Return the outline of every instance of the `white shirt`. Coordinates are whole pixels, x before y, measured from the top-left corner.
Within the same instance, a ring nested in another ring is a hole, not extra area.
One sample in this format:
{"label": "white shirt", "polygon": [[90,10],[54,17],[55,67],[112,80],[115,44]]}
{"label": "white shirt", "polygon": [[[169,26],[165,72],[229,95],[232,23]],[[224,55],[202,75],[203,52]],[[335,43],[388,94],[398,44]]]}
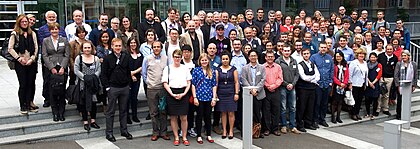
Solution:
{"label": "white shirt", "polygon": [[183,59],[184,63],[184,64],[189,70],[190,72],[194,67],[195,69],[195,65],[191,59],[189,63],[184,62],[186,61],[184,60]]}
{"label": "white shirt", "polygon": [[302,61],[303,61],[303,58],[301,54],[296,51],[290,56],[294,59],[295,59],[298,64]]}
{"label": "white shirt", "polygon": [[[180,67],[176,68],[172,63],[172,65],[166,66],[163,71],[162,82],[168,82],[168,76],[169,78],[169,87],[174,88],[183,88],[187,86],[187,81],[192,79],[192,76],[187,66],[181,64]],[[169,70],[169,77],[168,74],[168,67],[170,67]]]}
{"label": "white shirt", "polygon": [[172,55],[174,51],[178,49],[180,50],[180,46],[178,40],[175,45],[174,45],[169,42],[169,45],[167,50],[168,64],[173,64],[173,59]]}
{"label": "white shirt", "polygon": [[[65,30],[67,38],[68,41],[72,41],[76,39],[77,39],[76,34],[75,36],[76,30],[77,26],[78,27],[76,23],[74,22],[70,24],[65,27]],[[88,39],[89,35],[89,34],[92,30],[92,29],[90,25],[85,23],[82,23],[82,25],[85,29],[87,32],[86,36],[85,34],[85,39]]]}
{"label": "white shirt", "polygon": [[311,66],[311,62],[308,60],[309,61],[304,61],[304,65],[305,63],[307,67],[308,67],[310,72],[313,71],[315,71],[315,74],[311,76],[306,75],[304,72],[304,71],[303,67],[299,64],[298,65],[298,69],[300,78],[305,81],[319,85],[317,83],[320,79],[320,75],[318,70],[315,64],[313,69]]}

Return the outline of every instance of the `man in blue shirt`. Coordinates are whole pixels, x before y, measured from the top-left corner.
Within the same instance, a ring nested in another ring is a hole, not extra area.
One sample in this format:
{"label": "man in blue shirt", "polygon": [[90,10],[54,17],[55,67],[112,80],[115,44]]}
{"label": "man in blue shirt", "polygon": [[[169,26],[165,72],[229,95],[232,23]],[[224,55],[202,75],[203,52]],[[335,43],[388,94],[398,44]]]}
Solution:
{"label": "man in blue shirt", "polygon": [[216,69],[221,63],[221,59],[220,57],[216,55],[217,50],[216,46],[217,48],[216,44],[212,43],[211,42],[208,46],[207,51],[208,55],[210,58],[210,64],[212,69],[215,70],[216,70]]}
{"label": "man in blue shirt", "polygon": [[334,51],[334,53],[339,50],[343,52],[344,56],[344,59],[348,62],[346,63],[350,63],[353,59],[354,60],[355,56],[354,58],[354,53],[352,49],[350,49],[347,45],[348,42],[346,37],[344,36],[340,36],[339,39],[339,47],[337,47]]}
{"label": "man in blue shirt", "polygon": [[319,128],[318,124],[319,124],[325,127],[329,127],[325,120],[325,118],[328,106],[328,100],[329,96],[332,86],[334,70],[333,60],[331,55],[327,54],[328,48],[327,49],[327,44],[324,42],[320,42],[319,49],[321,50],[310,58],[311,62],[315,64],[320,74],[320,80],[318,81],[318,85],[316,88],[316,97],[313,116],[313,121],[314,127]]}
{"label": "man in blue shirt", "polygon": [[307,48],[311,50],[310,51],[311,55],[313,55],[317,53],[318,53],[318,47],[313,44],[312,40],[312,36],[311,32],[305,32],[304,39],[304,41],[302,43],[303,48]]}
{"label": "man in blue shirt", "polygon": [[[242,67],[244,67],[247,63],[247,58],[246,58],[241,50],[242,47],[240,39],[235,39],[233,42],[232,60],[231,61],[230,65],[236,67],[236,69],[238,72],[238,76],[241,76],[242,72]],[[238,108],[236,112],[235,113],[235,126],[240,130],[241,130],[242,122],[242,103],[243,105],[242,87],[240,87],[238,103]],[[240,85],[242,85],[241,81],[239,81],[240,83]]]}

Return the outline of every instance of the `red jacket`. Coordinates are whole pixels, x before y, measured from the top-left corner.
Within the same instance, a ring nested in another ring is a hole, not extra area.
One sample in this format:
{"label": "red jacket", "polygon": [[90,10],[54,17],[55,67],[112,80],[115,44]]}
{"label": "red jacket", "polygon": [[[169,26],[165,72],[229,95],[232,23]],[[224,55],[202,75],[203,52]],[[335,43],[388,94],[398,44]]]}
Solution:
{"label": "red jacket", "polygon": [[349,68],[347,63],[346,66],[344,69],[344,79],[342,83],[338,78],[338,72],[339,70],[337,65],[334,65],[334,78],[333,83],[336,85],[341,85],[339,84],[344,83],[346,86],[344,87],[347,87],[348,82],[349,78]]}

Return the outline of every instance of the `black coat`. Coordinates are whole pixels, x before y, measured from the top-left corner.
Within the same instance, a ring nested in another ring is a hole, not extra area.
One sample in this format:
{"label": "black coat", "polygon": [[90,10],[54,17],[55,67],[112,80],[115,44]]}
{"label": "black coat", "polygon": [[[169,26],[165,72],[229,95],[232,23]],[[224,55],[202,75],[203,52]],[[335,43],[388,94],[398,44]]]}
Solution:
{"label": "black coat", "polygon": [[112,87],[116,87],[120,88],[128,86],[131,81],[131,73],[129,65],[129,57],[131,56],[124,52],[121,52],[121,55],[118,64],[117,63],[118,58],[117,57],[114,53],[110,54],[104,58],[102,65],[101,74],[101,81],[104,88]]}
{"label": "black coat", "polygon": [[154,22],[153,24],[149,24],[148,22],[141,22],[138,27],[139,37],[140,43],[146,42],[145,33],[148,29],[153,28],[155,31],[158,37],[158,40],[162,42],[163,43],[167,40],[166,35],[164,30],[161,24],[159,23]]}

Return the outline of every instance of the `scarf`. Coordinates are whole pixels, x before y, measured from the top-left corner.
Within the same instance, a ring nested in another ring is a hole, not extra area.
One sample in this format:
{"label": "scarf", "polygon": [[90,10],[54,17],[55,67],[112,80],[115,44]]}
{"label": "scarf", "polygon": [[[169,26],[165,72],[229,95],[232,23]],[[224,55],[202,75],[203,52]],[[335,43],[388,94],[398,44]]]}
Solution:
{"label": "scarf", "polygon": [[412,62],[410,62],[407,67],[406,77],[405,80],[411,80],[409,81],[413,80],[414,75],[414,71],[413,67]]}
{"label": "scarf", "polygon": [[[31,54],[29,55],[34,55],[35,48],[34,43],[32,36],[32,34],[27,33],[27,37],[25,38],[26,37],[22,34],[18,34],[18,39],[17,37],[19,48],[15,49],[17,53],[24,54],[26,50],[27,51]],[[28,31],[27,27],[26,29],[22,28],[23,31],[26,32]]]}
{"label": "scarf", "polygon": [[377,60],[375,63],[369,62],[367,64],[369,69],[374,69],[378,64]]}

